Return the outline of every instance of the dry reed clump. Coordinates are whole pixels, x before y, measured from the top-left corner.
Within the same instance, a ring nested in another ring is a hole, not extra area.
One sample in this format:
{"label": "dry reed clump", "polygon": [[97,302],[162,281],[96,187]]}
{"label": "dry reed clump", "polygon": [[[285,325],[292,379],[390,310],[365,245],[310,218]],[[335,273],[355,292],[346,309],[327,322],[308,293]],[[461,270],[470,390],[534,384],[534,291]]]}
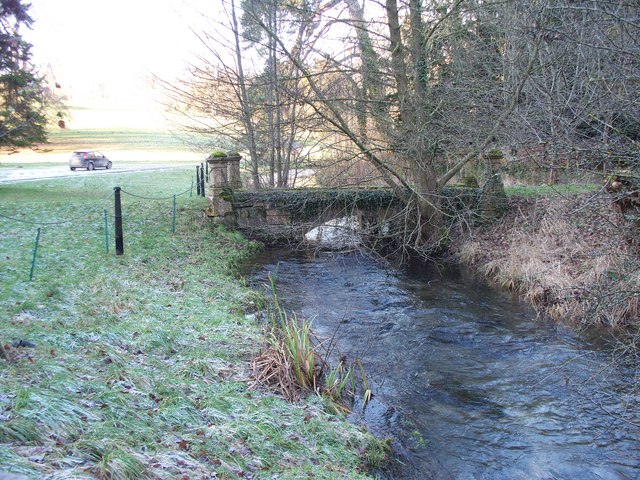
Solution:
{"label": "dry reed clump", "polygon": [[281,395],[290,401],[297,401],[300,397],[302,391],[297,384],[289,358],[283,348],[271,345],[266,350],[253,360],[252,365],[252,376],[255,380],[253,387],[259,385],[263,385]]}
{"label": "dry reed clump", "polygon": [[330,353],[334,345],[332,341],[323,349],[324,355],[320,351],[321,344],[312,333],[310,323],[306,320],[299,320],[294,314],[291,318],[280,304],[276,291],[277,271],[269,276],[272,299],[272,303],[267,312],[270,322],[266,348],[252,361],[252,375],[254,379],[253,387],[263,386],[291,401],[296,401],[308,393],[315,393],[329,400],[329,404],[334,412],[348,411],[344,400],[353,395],[354,386],[354,377],[351,369],[344,366],[342,362],[336,367],[331,368],[325,359]]}
{"label": "dry reed clump", "polygon": [[579,199],[565,199],[557,198],[533,202],[519,201],[518,206],[499,224],[474,230],[471,237],[461,242],[457,250],[458,259],[463,263],[477,265],[485,275],[503,287],[517,292],[543,316],[569,323],[621,326],[636,322],[640,312],[640,283],[638,273],[640,265],[638,257],[630,251],[624,240],[623,230],[616,225],[607,199],[589,197],[589,203],[579,203]]}
{"label": "dry reed clump", "polygon": [[476,264],[481,259],[482,245],[480,241],[469,239],[459,245],[456,253],[458,260],[463,264],[470,264],[468,265]]}
{"label": "dry reed clump", "polygon": [[300,321],[296,316],[290,317],[279,304],[274,292],[274,309],[271,313],[272,318],[267,337],[267,345],[263,350],[252,362],[253,387],[264,387],[293,402],[310,393],[320,395],[329,401],[330,408],[334,413],[349,411],[346,402],[353,395],[354,379],[352,368],[347,367],[341,362],[335,367],[330,367],[324,357],[329,355],[330,348],[324,348],[324,354],[320,352],[322,345],[313,335],[309,322],[305,320]]}
{"label": "dry reed clump", "polygon": [[504,255],[486,263],[481,270],[505,288],[517,291],[538,310],[545,306],[554,306],[558,299],[571,293],[573,283],[573,278],[570,261],[580,254],[582,246],[580,240],[564,221],[557,218],[543,219],[535,236],[526,231],[520,230],[512,231],[508,247]]}
{"label": "dry reed clump", "polygon": [[267,386],[276,391],[290,401],[297,401],[304,392],[310,391],[315,392],[318,388],[319,379],[322,369],[317,363],[318,357],[311,339],[308,323],[304,322],[301,327],[297,325],[297,319],[287,319],[282,331],[274,327],[268,336],[269,340],[268,345],[264,352],[252,361],[252,373],[257,383]]}

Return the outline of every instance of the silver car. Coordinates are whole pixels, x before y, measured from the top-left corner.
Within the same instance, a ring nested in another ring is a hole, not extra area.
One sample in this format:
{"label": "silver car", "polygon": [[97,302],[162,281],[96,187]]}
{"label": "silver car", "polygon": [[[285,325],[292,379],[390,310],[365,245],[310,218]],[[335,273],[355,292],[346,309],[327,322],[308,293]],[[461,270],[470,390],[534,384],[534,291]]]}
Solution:
{"label": "silver car", "polygon": [[112,166],[112,162],[104,155],[100,152],[96,151],[75,151],[69,160],[69,164],[70,170],[74,171],[77,168],[85,168],[90,171],[96,168],[103,168],[110,169]]}

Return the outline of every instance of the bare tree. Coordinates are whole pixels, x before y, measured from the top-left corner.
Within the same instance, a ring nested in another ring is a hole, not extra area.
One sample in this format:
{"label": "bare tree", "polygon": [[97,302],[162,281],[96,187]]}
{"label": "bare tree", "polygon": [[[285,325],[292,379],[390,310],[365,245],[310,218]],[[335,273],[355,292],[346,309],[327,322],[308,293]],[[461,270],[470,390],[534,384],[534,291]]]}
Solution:
{"label": "bare tree", "polygon": [[[282,56],[273,39],[263,34],[255,25],[254,17],[267,24],[279,34],[279,38],[287,40],[292,55],[302,61],[309,51],[314,29],[310,6],[296,8],[274,1],[256,0],[243,2],[240,9],[233,0],[224,3],[226,18],[215,21],[210,31],[195,32],[206,50],[191,67],[186,77],[179,82],[158,80],[170,94],[172,109],[183,115],[185,128],[199,136],[209,136],[213,147],[221,147],[248,152],[251,177],[254,188],[270,187],[286,187],[296,180],[296,173],[306,157],[301,145],[308,146],[317,140],[309,139],[315,120],[309,116],[310,111],[301,99],[305,88],[294,64]],[[279,27],[286,23],[286,27],[280,35]]]}
{"label": "bare tree", "polygon": [[553,170],[567,171],[577,175],[584,171],[605,170],[621,164],[632,165],[638,163],[638,142],[640,138],[640,88],[640,5],[633,1],[584,1],[550,2],[538,27],[543,34],[543,43],[539,51],[534,74],[524,91],[514,121],[513,141],[517,146],[539,144],[537,155],[529,155],[527,159],[536,161]]}
{"label": "bare tree", "polygon": [[[219,134],[236,131],[235,140],[250,152],[254,185],[288,186],[291,162],[302,135],[336,154],[329,158],[334,171],[367,162],[385,184],[392,188],[410,212],[411,223],[405,243],[427,255],[440,246],[446,224],[441,203],[443,188],[490,149],[512,145],[514,153],[539,152],[554,172],[562,166],[593,163],[596,147],[612,158],[629,160],[637,157],[638,119],[637,72],[638,7],[631,1],[537,1],[387,0],[383,3],[355,0],[313,0],[283,4],[277,0],[246,0],[242,6],[242,22],[238,26],[232,1],[228,27],[233,34],[233,65],[223,61],[217,48],[209,50],[221,67],[196,70],[203,83],[190,90],[205,112],[214,106],[224,119],[214,130]],[[249,76],[243,66],[248,58],[259,59]],[[210,98],[202,95],[215,82],[224,83]],[[208,70],[224,71],[211,79]]]}
{"label": "bare tree", "polygon": [[[519,50],[517,58],[508,58],[502,54],[506,37],[500,28],[505,15],[499,9],[481,2],[453,2],[444,7],[415,0],[402,5],[396,0],[387,0],[378,20],[364,19],[365,9],[353,0],[344,0],[348,15],[334,8],[327,24],[352,27],[356,56],[344,55],[344,51],[319,51],[317,55],[330,61],[307,66],[293,56],[287,46],[265,22],[256,19],[256,23],[272,38],[276,39],[281,50],[297,68],[309,86],[310,94],[304,99],[326,123],[351,141],[360,155],[374,166],[384,180],[414,212],[414,229],[408,240],[418,250],[427,254],[438,247],[443,233],[441,201],[442,189],[466,164],[477,157],[494,141],[499,130],[515,108],[535,63],[542,37],[534,31],[529,38],[527,47]],[[358,74],[357,86],[351,94],[360,95],[355,103],[336,98],[321,78],[336,71],[346,77]],[[518,73],[513,84],[503,81],[491,71],[508,60],[512,63],[510,68]],[[488,24],[499,32],[492,37],[486,33]],[[457,161],[448,162],[448,155],[458,157]],[[461,143],[462,132],[471,134]],[[357,110],[348,112],[350,105]]]}

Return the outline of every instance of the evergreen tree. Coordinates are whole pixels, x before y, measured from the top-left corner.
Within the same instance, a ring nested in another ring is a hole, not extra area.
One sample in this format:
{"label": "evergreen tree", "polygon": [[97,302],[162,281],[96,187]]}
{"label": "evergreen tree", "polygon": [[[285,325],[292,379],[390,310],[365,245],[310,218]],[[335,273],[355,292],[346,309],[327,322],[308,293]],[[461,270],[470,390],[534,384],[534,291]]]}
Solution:
{"label": "evergreen tree", "polygon": [[23,147],[46,142],[46,123],[44,82],[30,62],[32,46],[22,38],[19,32],[21,26],[30,27],[33,21],[27,12],[31,5],[22,3],[22,0],[0,0],[0,147]]}

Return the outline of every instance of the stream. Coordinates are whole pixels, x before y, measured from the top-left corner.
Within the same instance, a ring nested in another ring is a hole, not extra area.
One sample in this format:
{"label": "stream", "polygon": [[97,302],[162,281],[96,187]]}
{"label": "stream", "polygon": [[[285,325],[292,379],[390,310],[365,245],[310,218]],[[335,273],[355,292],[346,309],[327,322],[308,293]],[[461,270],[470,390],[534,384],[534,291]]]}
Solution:
{"label": "stream", "polygon": [[340,355],[362,362],[374,397],[365,406],[358,395],[350,419],[365,424],[375,435],[392,438],[397,459],[388,477],[396,479],[640,479],[640,420],[635,393],[629,387],[629,371],[611,364],[612,352],[599,335],[578,334],[573,330],[535,320],[535,314],[507,293],[496,290],[456,272],[441,272],[422,267],[416,271],[390,269],[362,255],[325,252],[313,255],[271,249],[254,259],[252,278],[255,285],[266,284],[269,272],[277,270],[277,292],[286,309],[312,321],[312,329],[321,339],[333,338]]}

